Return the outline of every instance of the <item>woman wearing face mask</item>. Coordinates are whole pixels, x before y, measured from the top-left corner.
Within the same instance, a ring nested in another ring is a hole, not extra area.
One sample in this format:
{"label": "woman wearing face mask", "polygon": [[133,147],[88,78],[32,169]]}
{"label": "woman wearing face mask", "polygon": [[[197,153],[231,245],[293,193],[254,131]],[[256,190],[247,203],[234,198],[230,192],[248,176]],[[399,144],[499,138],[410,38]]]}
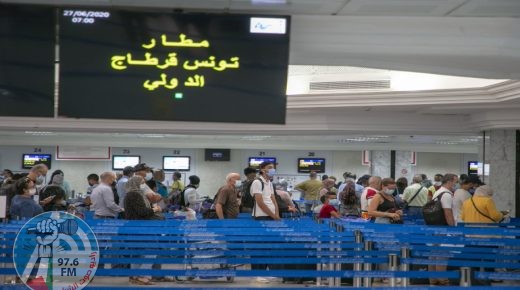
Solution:
{"label": "woman wearing face mask", "polygon": [[375,217],[375,223],[402,223],[401,221],[402,211],[398,207],[397,203],[393,195],[396,187],[395,181],[391,178],[384,178],[382,181],[382,190],[375,195],[369,205],[368,209],[368,213],[370,217]]}
{"label": "woman wearing face mask", "polygon": [[[27,177],[23,177],[17,181],[15,185],[16,191],[16,196],[14,196],[11,202],[10,210],[10,214],[12,219],[29,219],[43,212],[42,207],[32,198],[36,192],[35,183],[31,179]],[[49,201],[45,201],[48,203]]]}
{"label": "woman wearing face mask", "polygon": [[62,187],[65,192],[65,199],[71,197],[71,191],[70,184],[66,181],[64,179],[64,174],[62,170],[55,170],[52,174],[48,185],[56,185]]}

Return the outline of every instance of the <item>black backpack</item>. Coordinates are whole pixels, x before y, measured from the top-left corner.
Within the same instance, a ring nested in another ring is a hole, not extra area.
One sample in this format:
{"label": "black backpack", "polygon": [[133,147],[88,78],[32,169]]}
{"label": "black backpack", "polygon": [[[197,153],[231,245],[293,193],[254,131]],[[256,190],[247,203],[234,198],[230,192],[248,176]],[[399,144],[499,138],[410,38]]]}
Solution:
{"label": "black backpack", "polygon": [[[288,210],[288,205],[281,197],[277,192],[275,187],[274,184],[271,183],[273,187],[273,192],[275,196],[276,201],[278,206],[278,209],[279,213],[287,212]],[[255,180],[259,180],[261,183],[261,189],[263,192],[264,188],[264,183],[260,178],[256,178]],[[257,209],[255,207],[255,201],[253,197],[253,209]],[[250,191],[248,191],[250,196],[251,196]],[[251,186],[252,185],[249,185],[249,190]],[[255,212],[255,211],[256,210],[252,211]]]}
{"label": "black backpack", "polygon": [[426,225],[448,225],[444,213],[444,209],[442,208],[441,197],[447,192],[442,192],[435,198],[425,204],[422,209],[423,215],[424,220]]}
{"label": "black backpack", "polygon": [[[243,207],[249,208],[253,208],[255,203],[254,199],[250,192],[251,188],[251,186],[254,180],[249,181],[249,179],[247,182],[246,180],[242,186],[242,190],[241,205]],[[263,184],[262,182],[262,186],[263,188]]]}
{"label": "black backpack", "polygon": [[185,189],[181,191],[179,195],[176,199],[172,200],[172,204],[177,206],[180,208],[184,208],[188,206],[186,203],[185,198],[185,191],[189,188],[196,188],[196,187],[190,184],[184,188]]}

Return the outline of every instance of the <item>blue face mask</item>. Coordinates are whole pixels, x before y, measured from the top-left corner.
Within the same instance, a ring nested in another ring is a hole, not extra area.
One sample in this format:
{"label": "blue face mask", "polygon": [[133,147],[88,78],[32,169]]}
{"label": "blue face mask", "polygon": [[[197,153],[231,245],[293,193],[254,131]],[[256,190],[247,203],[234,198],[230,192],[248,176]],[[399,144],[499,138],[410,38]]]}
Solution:
{"label": "blue face mask", "polygon": [[330,199],[329,202],[330,205],[337,206],[339,205],[339,200],[337,199]]}
{"label": "blue face mask", "polygon": [[268,169],[267,174],[269,177],[273,177],[275,175],[276,171],[276,169],[272,168],[270,169]]}
{"label": "blue face mask", "polygon": [[475,193],[475,188],[471,188],[467,191],[472,195]]}
{"label": "blue face mask", "polygon": [[457,191],[455,190],[460,189],[460,185],[461,184],[457,183],[455,185],[454,183],[453,190],[453,191]]}

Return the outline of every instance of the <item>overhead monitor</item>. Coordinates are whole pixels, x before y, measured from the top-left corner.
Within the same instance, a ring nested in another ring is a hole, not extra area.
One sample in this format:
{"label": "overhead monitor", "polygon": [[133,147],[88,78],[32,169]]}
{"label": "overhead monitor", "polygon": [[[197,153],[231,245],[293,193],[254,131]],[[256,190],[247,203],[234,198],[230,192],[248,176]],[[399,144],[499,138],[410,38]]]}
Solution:
{"label": "overhead monitor", "polygon": [[479,175],[479,162],[477,161],[469,161],[468,164],[468,175]]}
{"label": "overhead monitor", "polygon": [[132,167],[140,163],[140,156],[136,155],[113,155],[112,158],[112,166],[113,170],[122,170],[126,167],[128,166],[132,166]]}
{"label": "overhead monitor", "polygon": [[[63,117],[84,118],[190,121],[284,124],[286,111],[286,91],[289,50],[290,16],[257,17],[250,15],[179,13],[164,13],[101,8],[95,9],[64,8],[60,10],[60,92],[59,115]],[[104,104],[92,110],[92,104]],[[128,104],[125,109],[117,110],[123,104]]]}
{"label": "overhead monitor", "polygon": [[325,159],[323,158],[299,158],[298,161],[298,165],[297,167],[298,173],[311,173],[309,172],[324,173],[325,171]]}
{"label": "overhead monitor", "polygon": [[54,73],[55,48],[54,37],[55,26],[54,15],[54,7],[4,4],[0,3],[0,116],[41,117],[54,117],[54,92],[55,88]]}
{"label": "overhead monitor", "polygon": [[23,154],[22,161],[22,169],[30,169],[35,165],[39,164],[43,164],[47,165],[48,168],[51,169],[52,154]]}
{"label": "overhead monitor", "polygon": [[230,161],[230,149],[205,149],[205,161]]}
{"label": "overhead monitor", "polygon": [[190,162],[191,158],[188,156],[163,156],[163,169],[166,171],[190,171]]}
{"label": "overhead monitor", "polygon": [[249,157],[248,166],[252,168],[259,169],[260,164],[267,161],[270,162],[274,163],[274,164],[276,168],[277,160],[275,157]]}

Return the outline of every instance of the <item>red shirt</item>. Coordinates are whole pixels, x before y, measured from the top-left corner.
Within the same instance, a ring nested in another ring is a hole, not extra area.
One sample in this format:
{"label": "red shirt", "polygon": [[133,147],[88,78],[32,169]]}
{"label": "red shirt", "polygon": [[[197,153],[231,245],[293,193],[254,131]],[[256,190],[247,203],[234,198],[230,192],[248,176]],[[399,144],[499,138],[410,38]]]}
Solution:
{"label": "red shirt", "polygon": [[320,211],[319,216],[319,218],[331,218],[331,212],[336,211],[335,207],[329,204],[326,204],[325,206],[324,204]]}

